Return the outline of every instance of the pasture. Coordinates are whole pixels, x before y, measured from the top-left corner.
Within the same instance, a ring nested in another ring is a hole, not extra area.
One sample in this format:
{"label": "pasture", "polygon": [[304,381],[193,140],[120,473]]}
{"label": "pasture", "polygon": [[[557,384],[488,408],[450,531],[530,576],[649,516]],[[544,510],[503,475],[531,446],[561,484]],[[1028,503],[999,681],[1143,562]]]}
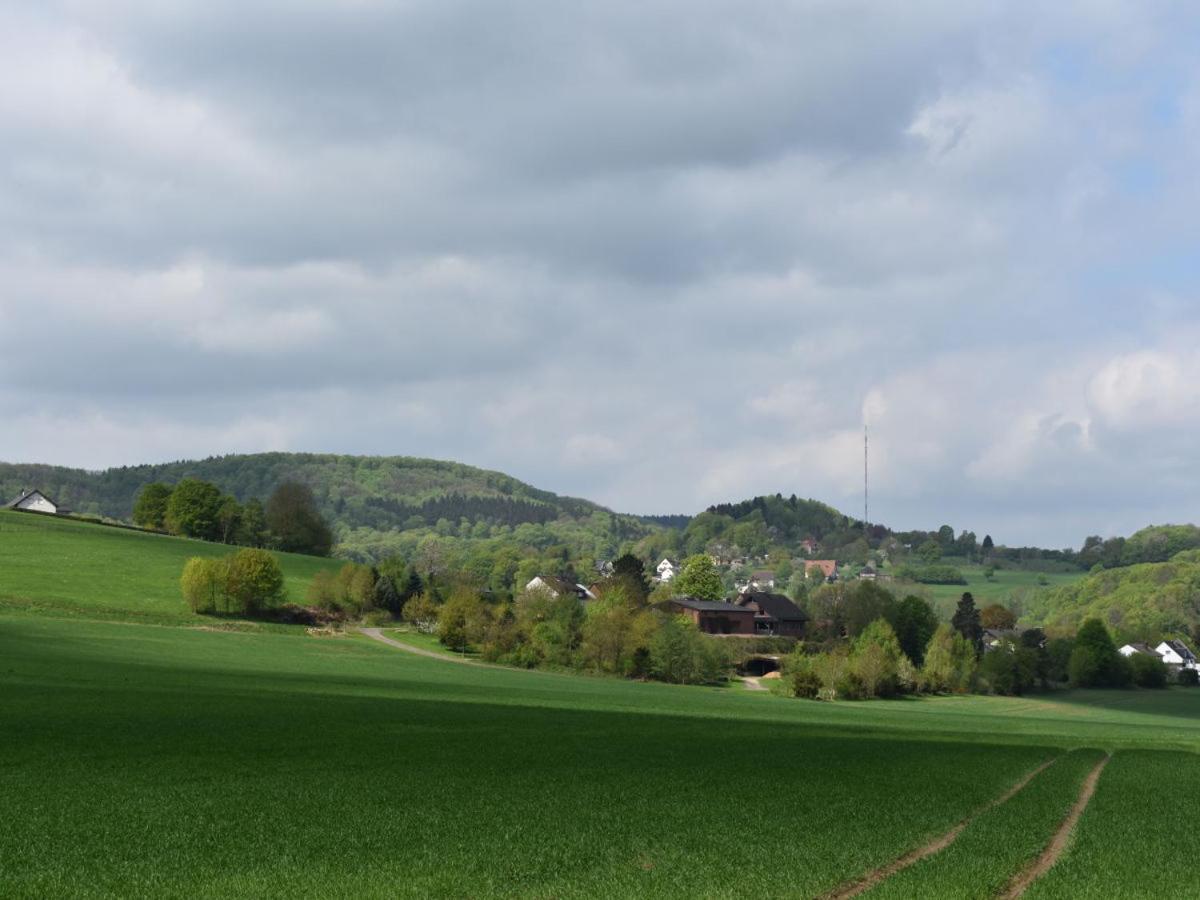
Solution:
{"label": "pasture", "polygon": [[[1072,846],[1039,887],[1048,896],[1108,896],[1112,886],[1151,886],[1165,869],[1181,894],[1200,894],[1194,838],[1163,824],[1153,796],[1194,796],[1200,737],[1200,691],[1082,693],[1023,699],[968,697],[830,704],[790,700],[734,688],[707,689],[469,666],[416,656],[356,636],[311,638],[300,632],[236,632],[0,614],[0,759],[6,810],[0,821],[0,895],[15,897],[133,895],[444,896],[821,896],[976,816],[946,855],[996,847],[965,894],[948,888],[935,857],[896,876],[918,896],[968,896],[1005,879],[1043,845],[1084,769],[1102,751],[1116,751]],[[1005,804],[979,812],[1048,759],[1056,761]]]}
{"label": "pasture", "polygon": [[1015,602],[1020,605],[1025,605],[1024,601],[1038,590],[1059,587],[1082,579],[1088,573],[1080,571],[1056,572],[1041,572],[1018,568],[996,568],[990,579],[985,576],[986,567],[978,564],[969,564],[954,558],[948,558],[945,562],[959,570],[967,581],[967,585],[918,585],[915,593],[926,595],[943,618],[949,618],[963,592],[971,592],[980,608],[995,603],[1006,605]]}
{"label": "pasture", "polygon": [[[195,540],[102,526],[82,521],[0,510],[0,610],[23,610],[45,615],[100,617],[163,623],[207,620],[192,613],[181,598],[179,580],[185,561],[192,556],[218,557],[232,553],[238,548]],[[320,569],[337,569],[343,562],[294,554],[276,553],[284,571],[286,592],[292,602],[303,602],[310,581]]]}

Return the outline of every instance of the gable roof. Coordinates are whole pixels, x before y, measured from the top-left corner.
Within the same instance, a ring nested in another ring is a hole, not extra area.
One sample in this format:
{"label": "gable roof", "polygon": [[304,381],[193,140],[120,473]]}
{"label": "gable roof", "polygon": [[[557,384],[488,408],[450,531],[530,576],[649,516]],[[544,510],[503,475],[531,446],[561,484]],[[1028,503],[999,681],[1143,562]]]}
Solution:
{"label": "gable roof", "polygon": [[751,575],[751,581],[773,581],[775,578],[775,572],[768,570],[756,570]]}
{"label": "gable roof", "polygon": [[550,590],[558,595],[573,594],[581,598],[594,598],[594,594],[585,586],[557,576],[537,575],[530,583],[535,580],[539,580]]}
{"label": "gable roof", "polygon": [[703,612],[752,613],[752,611],[732,603],[720,601],[709,601],[683,597],[679,598],[673,598],[668,602],[685,608]]}
{"label": "gable roof", "polygon": [[1174,640],[1167,640],[1163,642],[1174,652],[1184,659],[1195,659],[1194,653],[1182,641]]}
{"label": "gable roof", "polygon": [[1134,642],[1124,645],[1123,650],[1126,646],[1137,652],[1149,655],[1159,656],[1158,652],[1147,644],[1140,642]]}
{"label": "gable roof", "polygon": [[752,603],[765,616],[781,621],[807,621],[809,617],[789,598],[781,594],[755,591],[741,594],[736,598],[735,603],[741,607],[749,607]]}
{"label": "gable roof", "polygon": [[39,496],[55,507],[60,506],[56,502],[42,491],[38,489],[23,489],[19,496],[5,505],[5,508],[16,508],[22,502],[34,496]]}
{"label": "gable roof", "polygon": [[805,560],[805,569],[806,572],[815,567],[820,569],[826,577],[831,577],[837,573],[837,560]]}

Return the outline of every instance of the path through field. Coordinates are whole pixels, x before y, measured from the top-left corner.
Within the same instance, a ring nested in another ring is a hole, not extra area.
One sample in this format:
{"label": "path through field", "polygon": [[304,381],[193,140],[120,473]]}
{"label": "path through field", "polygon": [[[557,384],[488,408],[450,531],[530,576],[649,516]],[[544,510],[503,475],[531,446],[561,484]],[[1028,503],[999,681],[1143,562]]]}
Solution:
{"label": "path through field", "polygon": [[1100,776],[1111,757],[1107,754],[1089,774],[1082,787],[1078,799],[1041,855],[1025,870],[1017,875],[1002,895],[1005,900],[1014,900],[1024,894],[1031,885],[1051,869],[1065,850],[1079,820],[1095,792]]}
{"label": "path through field", "polygon": [[368,637],[392,647],[398,648],[420,656],[446,661],[469,665],[486,666],[487,664],[478,662],[464,657],[458,657],[421,648],[398,641],[383,635],[381,629],[376,627],[363,627],[358,630]]}

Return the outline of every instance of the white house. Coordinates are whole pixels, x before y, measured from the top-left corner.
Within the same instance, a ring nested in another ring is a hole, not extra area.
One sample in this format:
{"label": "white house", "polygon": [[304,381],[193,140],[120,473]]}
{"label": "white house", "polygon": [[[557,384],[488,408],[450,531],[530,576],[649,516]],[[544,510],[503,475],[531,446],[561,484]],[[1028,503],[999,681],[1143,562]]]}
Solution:
{"label": "white house", "polygon": [[657,565],[656,570],[659,580],[663,582],[669,582],[679,573],[679,567],[676,562],[668,558],[665,558]]}
{"label": "white house", "polygon": [[567,594],[574,594],[580,601],[597,599],[596,595],[582,584],[574,583],[566,579],[550,576],[537,575],[526,584],[526,591],[539,590],[544,591],[554,598]]}
{"label": "white house", "polygon": [[1162,657],[1164,663],[1190,669],[1200,670],[1200,665],[1195,654],[1182,641],[1174,640],[1168,640],[1159,644],[1154,650]]}
{"label": "white house", "polygon": [[1137,642],[1124,645],[1117,650],[1121,655],[1128,658],[1136,654],[1142,654],[1156,656],[1162,656],[1155,649],[1144,643]]}
{"label": "white house", "polygon": [[52,500],[39,490],[24,490],[18,498],[7,504],[7,508],[57,514],[61,508]]}

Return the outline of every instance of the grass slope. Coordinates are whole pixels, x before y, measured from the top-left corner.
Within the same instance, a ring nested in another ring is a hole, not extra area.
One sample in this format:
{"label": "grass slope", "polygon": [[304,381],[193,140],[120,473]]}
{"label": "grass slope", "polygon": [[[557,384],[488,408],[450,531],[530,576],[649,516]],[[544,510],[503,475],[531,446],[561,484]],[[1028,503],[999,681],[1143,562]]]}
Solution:
{"label": "grass slope", "polygon": [[991,579],[985,577],[985,567],[977,564],[964,564],[952,559],[946,562],[961,571],[968,583],[964,585],[920,585],[915,592],[928,594],[939,614],[948,619],[963,592],[971,592],[979,608],[996,603],[1007,605],[1015,601],[1026,609],[1042,591],[1071,585],[1081,580],[1086,572],[1043,572],[1013,568],[996,568]]}
{"label": "grass slope", "polygon": [[[218,557],[234,552],[235,548],[198,541],[107,527],[85,522],[0,510],[0,609],[22,609],[62,615],[78,615],[161,622],[213,621],[193,615],[181,599],[179,581],[184,563],[192,556]],[[290,554],[276,554],[285,572],[285,587],[291,600],[302,603],[309,583],[317,571],[341,566],[341,561]]]}
{"label": "grass slope", "polygon": [[[941,833],[1057,750],[1085,746],[1200,748],[1200,691],[1141,694],[1065,697],[1063,702],[970,697],[854,704],[816,704],[730,690],[701,689],[465,666],[413,656],[362,638],[320,638],[0,616],[0,772],[4,773],[5,814],[0,821],[0,895],[18,897],[114,894],[364,896],[814,896]],[[1154,862],[1171,862],[1168,844]],[[1126,788],[1153,794],[1153,783]]]}

